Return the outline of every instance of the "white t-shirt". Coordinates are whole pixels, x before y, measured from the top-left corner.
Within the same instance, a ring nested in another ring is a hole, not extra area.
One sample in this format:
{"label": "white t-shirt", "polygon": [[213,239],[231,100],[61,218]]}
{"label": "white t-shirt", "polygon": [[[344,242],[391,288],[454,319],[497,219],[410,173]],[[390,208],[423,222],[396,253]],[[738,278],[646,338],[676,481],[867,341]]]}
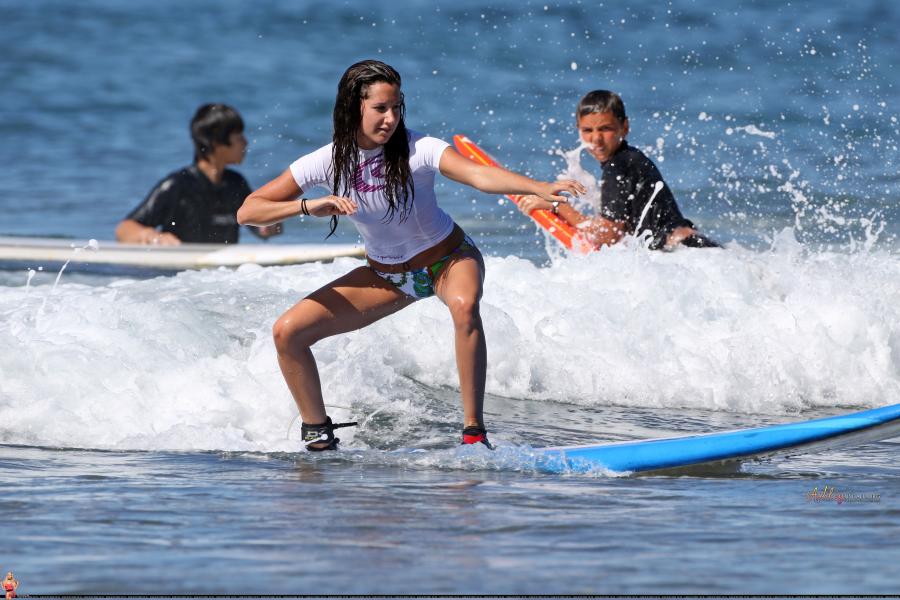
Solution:
{"label": "white t-shirt", "polygon": [[[350,194],[358,206],[356,214],[349,216],[363,238],[368,256],[379,262],[393,264],[406,262],[414,256],[444,240],[453,231],[453,219],[438,206],[434,192],[434,181],[441,156],[449,144],[441,140],[408,130],[409,135],[410,153],[409,162],[414,188],[414,199],[410,198],[411,206],[405,219],[400,222],[400,209],[396,210],[391,220],[385,222],[388,204],[383,192],[385,185],[383,171],[383,148],[368,150],[360,149],[359,166],[354,174]],[[296,160],[289,168],[298,186],[304,191],[318,185],[331,191],[333,174],[332,155],[333,144],[329,144]],[[344,189],[342,184],[337,193]]]}

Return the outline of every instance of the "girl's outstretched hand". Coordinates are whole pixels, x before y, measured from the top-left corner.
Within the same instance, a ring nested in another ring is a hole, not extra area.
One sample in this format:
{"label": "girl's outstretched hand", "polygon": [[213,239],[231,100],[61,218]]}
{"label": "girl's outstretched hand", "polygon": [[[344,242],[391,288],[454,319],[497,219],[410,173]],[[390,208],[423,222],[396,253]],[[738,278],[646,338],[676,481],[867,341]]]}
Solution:
{"label": "girl's outstretched hand", "polygon": [[307,208],[312,216],[322,217],[336,215],[351,215],[357,213],[357,205],[355,201],[351,199],[338,196],[331,195],[311,200],[307,200]]}

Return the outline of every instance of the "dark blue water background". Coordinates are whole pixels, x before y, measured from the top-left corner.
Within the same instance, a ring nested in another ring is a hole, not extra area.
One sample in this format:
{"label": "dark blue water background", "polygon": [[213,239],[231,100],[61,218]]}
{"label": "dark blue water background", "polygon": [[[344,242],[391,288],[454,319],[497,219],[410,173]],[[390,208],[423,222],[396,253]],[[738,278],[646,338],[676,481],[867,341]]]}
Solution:
{"label": "dark blue water background", "polygon": [[[894,59],[898,10],[889,3],[805,3],[753,2],[719,9],[688,1],[642,6],[595,3],[409,3],[404,6],[265,2],[4,2],[0,103],[0,158],[7,169],[0,186],[0,233],[109,238],[114,225],[167,172],[191,161],[187,124],[198,104],[217,100],[237,106],[247,122],[252,147],[242,170],[253,185],[261,185],[299,156],[330,140],[330,113],[337,81],[346,65],[373,56],[395,65],[404,76],[409,126],[445,138],[465,132],[511,167],[552,179],[562,168],[548,152],[575,146],[574,105],[589,89],[606,88],[622,93],[632,121],[631,143],[650,149],[689,217],[723,240],[761,243],[782,227],[797,226],[797,236],[822,245],[864,238],[868,220],[886,226],[879,239],[892,247],[896,236],[898,111]],[[534,231],[483,195],[444,183],[441,201],[455,216],[486,235],[487,250],[518,253]],[[320,227],[292,225],[285,240],[320,239]],[[747,133],[748,125],[774,137]]]}

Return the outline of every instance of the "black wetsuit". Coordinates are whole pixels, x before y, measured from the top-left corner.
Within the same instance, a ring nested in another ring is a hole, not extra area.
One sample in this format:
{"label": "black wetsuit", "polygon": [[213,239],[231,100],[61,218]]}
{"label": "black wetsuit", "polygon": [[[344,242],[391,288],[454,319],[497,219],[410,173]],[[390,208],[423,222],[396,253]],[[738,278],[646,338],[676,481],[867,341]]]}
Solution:
{"label": "black wetsuit", "polygon": [[172,233],[184,243],[237,243],[239,234],[236,213],[251,190],[245,179],[237,172],[225,169],[220,185],[213,184],[196,166],[192,165],[170,174],[154,187],[145,200],[126,217],[146,226],[161,227],[162,231]]}
{"label": "black wetsuit", "polygon": [[[650,246],[653,250],[662,248],[671,232],[678,227],[694,227],[693,223],[682,215],[670,188],[666,184],[658,193],[641,221],[641,217],[653,193],[656,182],[665,183],[656,165],[638,149],[623,141],[616,153],[608,160],[602,163],[601,194],[601,206],[599,214],[608,220],[625,223],[626,233],[633,234],[649,231],[652,237]],[[683,244],[693,246],[718,246],[697,233],[698,243],[689,238]],[[636,231],[640,223],[640,231]]]}

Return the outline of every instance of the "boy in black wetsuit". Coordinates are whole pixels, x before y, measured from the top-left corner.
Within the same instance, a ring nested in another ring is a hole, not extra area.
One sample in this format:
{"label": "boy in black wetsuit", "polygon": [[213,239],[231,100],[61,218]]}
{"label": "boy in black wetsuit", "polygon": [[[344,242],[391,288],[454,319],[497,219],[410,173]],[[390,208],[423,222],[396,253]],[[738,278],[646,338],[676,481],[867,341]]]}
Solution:
{"label": "boy in black wetsuit", "polygon": [[[244,178],[238,172],[225,168],[230,164],[240,164],[246,152],[247,142],[243,134],[244,126],[242,119],[235,109],[223,104],[207,104],[200,107],[191,121],[191,133],[195,148],[194,164],[170,174],[154,187],[145,200],[128,215],[116,228],[116,237],[119,242],[144,244],[175,245],[183,242],[228,244],[237,243],[239,231],[236,214],[245,199],[252,191]],[[281,224],[250,229],[262,239],[281,233]]]}
{"label": "boy in black wetsuit", "polygon": [[550,203],[535,196],[528,196],[518,206],[526,215],[537,209],[551,210],[573,225],[578,226],[587,240],[596,247],[614,244],[627,235],[638,235],[649,231],[651,249],[671,249],[680,244],[692,247],[719,247],[716,243],[697,232],[692,223],[681,214],[674,197],[654,163],[639,150],[627,143],[629,123],[622,100],[617,94],[603,90],[589,92],[579,103],[577,112],[579,136],[589,147],[590,154],[600,162],[602,170],[600,207],[597,215],[592,218],[586,217],[566,203]]}

